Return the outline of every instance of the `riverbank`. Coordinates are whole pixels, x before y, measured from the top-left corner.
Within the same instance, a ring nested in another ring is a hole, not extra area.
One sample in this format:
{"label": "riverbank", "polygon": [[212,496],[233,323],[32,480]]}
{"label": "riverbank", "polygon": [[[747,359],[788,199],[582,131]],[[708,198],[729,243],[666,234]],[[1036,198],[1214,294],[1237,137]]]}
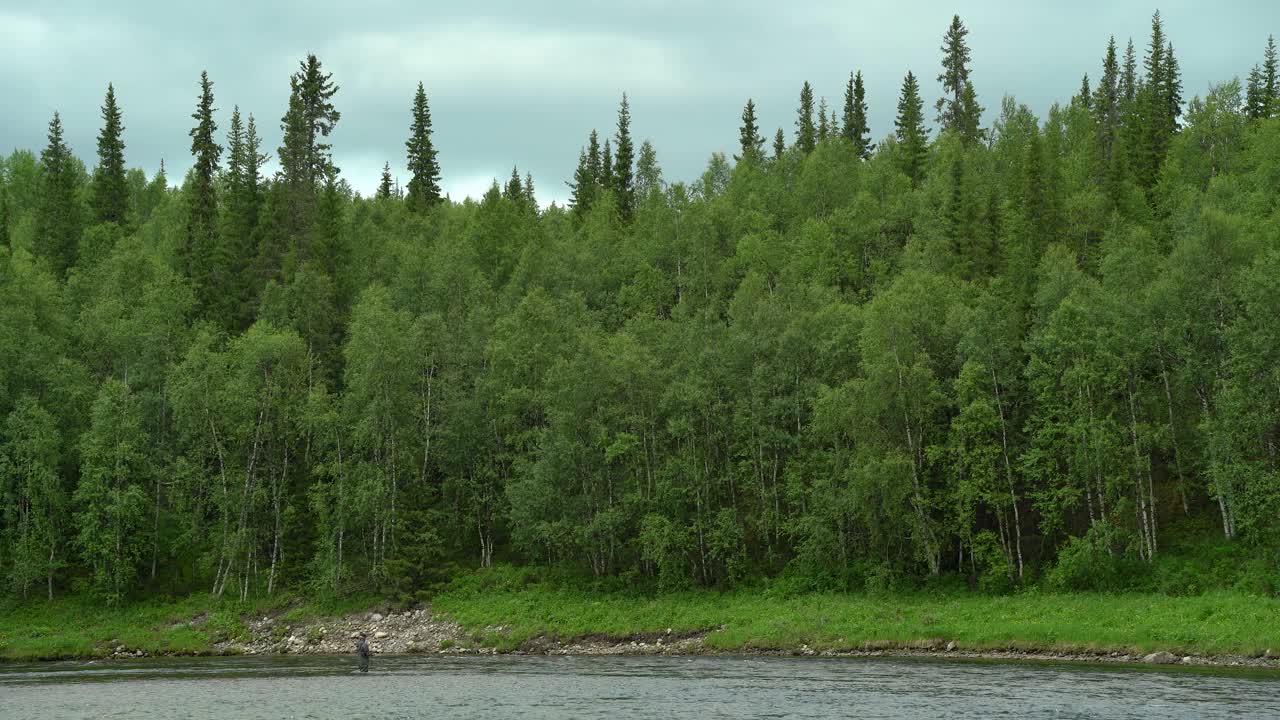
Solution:
{"label": "riverbank", "polygon": [[9,607],[0,611],[0,659],[15,660],[233,654],[325,654],[350,652],[353,633],[366,632],[378,653],[671,654],[781,654],[827,656],[925,656],[1033,661],[1074,661],[1280,668],[1280,600],[1229,593],[1184,598],[1139,594],[905,595],[887,596],[819,594],[780,598],[761,593],[695,592],[646,598],[544,587],[486,587],[481,583],[465,583],[421,607],[397,608],[362,597],[327,603],[287,597],[248,606],[197,596],[173,603],[151,603],[112,610],[78,599]]}

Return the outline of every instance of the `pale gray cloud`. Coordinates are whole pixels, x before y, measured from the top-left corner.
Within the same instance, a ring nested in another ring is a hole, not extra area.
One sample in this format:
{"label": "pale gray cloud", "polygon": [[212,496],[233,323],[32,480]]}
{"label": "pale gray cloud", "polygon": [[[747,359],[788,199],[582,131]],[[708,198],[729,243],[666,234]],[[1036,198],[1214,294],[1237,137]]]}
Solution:
{"label": "pale gray cloud", "polygon": [[[204,3],[0,0],[0,151],[41,148],[49,115],[59,109],[75,152],[90,160],[99,123],[98,109],[107,82],[114,82],[125,117],[128,162],[153,172],[163,157],[173,173],[189,166],[188,129],[200,70],[207,69],[214,81],[223,130],[233,105],[255,114],[270,150],[279,142],[279,119],[287,102],[288,76],[307,52],[316,52],[342,88],[335,101],[344,115],[333,137],[337,162],[352,185],[368,193],[386,160],[404,180],[403,144],[413,90],[421,79],[430,97],[446,187],[455,197],[482,192],[494,176],[504,179],[514,163],[533,174],[543,198],[563,200],[579,147],[592,127],[611,133],[621,92],[630,93],[636,135],[653,140],[668,178],[695,177],[713,151],[733,152],[742,103],[755,97],[766,130],[781,126],[791,135],[798,86],[806,79],[835,106],[850,70],[861,69],[867,79],[873,135],[890,133],[900,80],[909,68],[921,78],[927,103],[935,97],[940,38],[953,12],[969,26],[975,86],[985,107],[996,108],[1002,95],[1011,94],[1041,113],[1074,93],[1084,72],[1096,78],[1108,35],[1145,44],[1152,7],[1141,3],[1089,0],[1068,3],[918,0],[914,2],[705,2],[654,0],[627,3],[575,1],[541,4],[500,0],[481,4],[377,0],[357,4],[332,0]],[[1204,92],[1210,83],[1244,75],[1259,58],[1268,33],[1280,30],[1280,4],[1253,0],[1212,3],[1181,0],[1160,5],[1181,63],[1187,96]]]}

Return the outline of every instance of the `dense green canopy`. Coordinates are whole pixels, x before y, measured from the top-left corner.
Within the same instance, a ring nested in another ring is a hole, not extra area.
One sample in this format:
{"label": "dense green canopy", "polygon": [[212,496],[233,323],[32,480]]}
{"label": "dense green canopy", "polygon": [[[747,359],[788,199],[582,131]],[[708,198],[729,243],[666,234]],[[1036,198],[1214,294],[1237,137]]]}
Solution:
{"label": "dense green canopy", "polygon": [[[850,78],[843,113],[819,140],[805,82],[791,149],[780,129],[768,158],[753,102],[744,110],[738,163],[716,153],[692,182],[664,181],[652,143],[634,150],[626,95],[611,139],[592,131],[572,180],[573,207],[540,207],[519,171],[477,201],[439,198],[439,169],[423,87],[413,96],[407,149],[417,165],[404,193],[386,175],[380,198],[353,195],[330,160],[328,141],[343,95],[314,55],[292,76],[279,175],[265,179],[254,119],[232,113],[221,164],[212,81],[202,76],[191,135],[197,168],[179,188],[130,170],[121,200],[112,166],[90,174],[71,157],[55,114],[46,150],[15,153],[0,163],[0,470],[0,576],[14,595],[91,590],[114,602],[140,592],[206,590],[242,598],[300,585],[336,590],[377,587],[411,596],[457,565],[549,562],[666,587],[731,585],[781,574],[827,588],[876,588],[954,573],[994,591],[1043,581],[1057,587],[1114,587],[1160,562],[1170,527],[1191,528],[1248,556],[1213,575],[1220,585],[1277,576],[1280,496],[1280,230],[1280,122],[1272,78],[1259,71],[1249,97],[1234,79],[1182,104],[1177,62],[1157,16],[1142,73],[1108,46],[1095,88],[1039,118],[1008,97],[990,127],[978,128],[959,18],[948,34],[940,89],[906,75],[896,136],[871,146],[860,74]],[[921,96],[933,92],[946,127],[930,139]],[[119,110],[108,95],[106,159],[114,163]]]}

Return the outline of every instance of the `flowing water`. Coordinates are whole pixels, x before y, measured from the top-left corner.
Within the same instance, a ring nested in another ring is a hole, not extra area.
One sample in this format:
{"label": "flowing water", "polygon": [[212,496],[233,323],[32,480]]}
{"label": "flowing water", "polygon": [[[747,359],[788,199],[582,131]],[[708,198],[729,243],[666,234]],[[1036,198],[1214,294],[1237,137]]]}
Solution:
{"label": "flowing water", "polygon": [[343,718],[607,718],[623,720],[646,718],[1045,718],[1280,718],[1280,681],[1273,676],[1126,669],[1113,667],[906,660],[767,657],[652,657],[376,656],[370,673],[357,674],[353,657],[284,656],[50,663],[0,665],[0,717],[67,720],[109,718]]}

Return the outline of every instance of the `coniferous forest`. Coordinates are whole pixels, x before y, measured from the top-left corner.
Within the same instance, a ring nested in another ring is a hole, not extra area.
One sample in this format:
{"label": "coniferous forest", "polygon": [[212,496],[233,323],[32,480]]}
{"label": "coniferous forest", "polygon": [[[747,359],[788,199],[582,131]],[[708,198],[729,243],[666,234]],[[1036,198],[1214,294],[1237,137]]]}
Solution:
{"label": "coniferous forest", "polygon": [[[626,94],[610,127],[585,128],[568,207],[539,204],[533,178],[515,170],[477,201],[445,198],[427,86],[406,78],[404,137],[387,141],[388,163],[374,198],[355,194],[332,159],[329,135],[347,112],[340,83],[314,55],[298,63],[287,109],[239,109],[206,73],[192,78],[190,116],[176,113],[172,131],[190,133],[191,169],[183,179],[129,168],[129,112],[106,86],[96,148],[68,148],[60,116],[49,119],[47,146],[0,159],[0,571],[6,596],[37,599],[90,592],[108,602],[199,591],[245,600],[291,589],[415,596],[458,571],[502,562],[546,566],[660,590],[783,581],[828,590],[908,588],[953,580],[990,593],[1027,588],[1277,591],[1280,577],[1280,108],[1275,41],[1257,37],[1258,65],[1207,89],[1183,88],[1177,52],[1156,14],[1148,38],[1111,40],[1070,98],[1039,117],[997,88],[974,87],[966,27],[957,16],[943,34],[938,67],[903,73],[893,128],[869,128],[866,82],[854,67],[844,88],[800,86],[795,117],[763,118],[746,97],[736,154],[713,154],[699,178],[664,178],[660,147],[633,136]],[[259,128],[278,119],[283,144],[265,148]],[[389,164],[404,157],[412,177],[401,187]]]}

